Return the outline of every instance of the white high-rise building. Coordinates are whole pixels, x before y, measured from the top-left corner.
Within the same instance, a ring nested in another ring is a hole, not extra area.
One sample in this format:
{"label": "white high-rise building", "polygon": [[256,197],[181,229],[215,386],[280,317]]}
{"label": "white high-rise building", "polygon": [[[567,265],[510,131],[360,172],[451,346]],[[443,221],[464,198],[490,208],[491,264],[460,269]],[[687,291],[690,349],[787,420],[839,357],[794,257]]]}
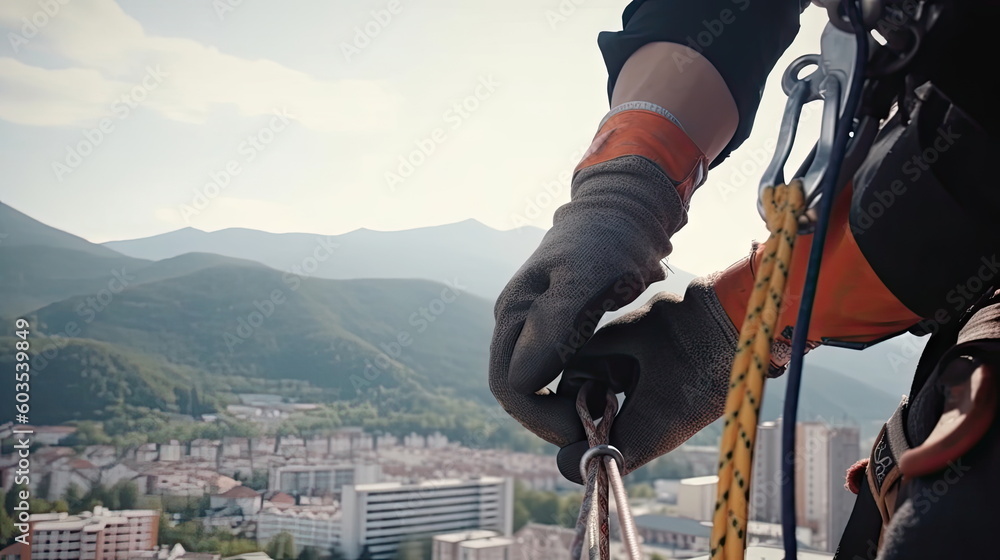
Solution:
{"label": "white high-rise building", "polygon": [[810,422],[798,424],[796,434],[796,514],[798,523],[812,528],[818,536],[817,541],[822,545],[826,540],[826,523],[829,512],[831,463],[830,458],[830,429],[824,424]]}
{"label": "white high-rise building", "polygon": [[[797,524],[812,529],[814,537],[813,545],[830,551],[835,550],[853,507],[855,496],[844,488],[845,473],[848,467],[860,458],[859,431],[857,427],[832,427],[822,422],[799,422],[796,431],[796,476],[795,483]],[[759,426],[755,450],[750,515],[752,520],[770,523],[781,523],[781,421],[765,422]]]}
{"label": "white high-rise building", "polygon": [[856,496],[845,488],[846,476],[846,470],[853,464],[862,457],[860,447],[860,430],[856,427],[840,427],[831,429],[829,449],[830,472],[829,489],[830,494],[829,509],[829,514],[827,522],[827,551],[835,551],[855,505]]}
{"label": "white high-rise building", "polygon": [[408,539],[471,529],[492,529],[506,536],[511,535],[513,519],[513,484],[509,478],[483,477],[469,480],[438,480],[414,484],[386,483],[344,486],[342,492],[341,548],[348,558],[357,558],[365,547],[375,560],[393,558],[400,544]]}

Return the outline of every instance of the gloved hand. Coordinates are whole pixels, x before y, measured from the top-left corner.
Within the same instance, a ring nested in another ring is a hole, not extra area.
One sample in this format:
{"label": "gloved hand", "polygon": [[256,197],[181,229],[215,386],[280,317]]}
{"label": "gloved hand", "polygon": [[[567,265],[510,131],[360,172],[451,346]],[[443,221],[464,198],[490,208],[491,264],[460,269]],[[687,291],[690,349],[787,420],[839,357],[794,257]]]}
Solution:
{"label": "gloved hand", "polygon": [[[717,298],[713,285],[714,276],[692,280],[683,298],[671,293],[658,294],[642,307],[613,321],[600,329],[576,356],[561,379],[557,393],[575,397],[581,385],[590,379],[627,397],[612,425],[609,443],[621,451],[625,460],[625,474],[680,445],[702,428],[721,416],[724,412],[731,369],[738,341],[738,331]],[[569,480],[582,483],[578,462],[588,447],[586,440],[561,448],[558,458],[559,471]]]}
{"label": "gloved hand", "polygon": [[510,281],[497,300],[495,308],[496,325],[491,346],[490,389],[505,410],[535,434],[561,447],[582,439],[583,431],[572,400],[537,393],[556,378],[577,350],[591,337],[603,313],[620,307],[636,299],[648,285],[665,277],[661,260],[671,252],[670,237],[686,223],[686,207],[691,193],[703,180],[708,165],[705,156],[666,112],[652,104],[632,103],[616,108],[606,117],[592,145],[573,174],[570,202],[556,210],[552,226],[535,252]]}

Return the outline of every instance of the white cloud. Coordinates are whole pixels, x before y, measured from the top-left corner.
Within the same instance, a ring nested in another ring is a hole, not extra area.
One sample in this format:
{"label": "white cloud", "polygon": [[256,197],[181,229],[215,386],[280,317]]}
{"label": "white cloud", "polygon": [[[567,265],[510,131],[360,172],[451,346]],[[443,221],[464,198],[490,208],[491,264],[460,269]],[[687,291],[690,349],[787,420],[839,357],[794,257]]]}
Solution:
{"label": "white cloud", "polygon": [[[389,129],[396,124],[396,112],[402,98],[381,82],[364,80],[321,80],[269,60],[246,60],[190,39],[146,35],[141,25],[111,0],[94,0],[85,2],[71,2],[61,8],[20,48],[63,59],[70,68],[46,68],[28,65],[14,58],[0,58],[0,88],[6,93],[0,107],[0,118],[14,123],[39,126],[94,126],[96,121],[107,116],[112,103],[141,83],[149,67],[160,68],[165,78],[142,104],[169,119],[202,124],[215,107],[229,105],[245,116],[268,114],[280,106],[288,109],[304,126],[325,131],[368,131]],[[29,18],[40,9],[34,2],[0,2],[0,20],[11,32],[22,36],[23,18]]]}

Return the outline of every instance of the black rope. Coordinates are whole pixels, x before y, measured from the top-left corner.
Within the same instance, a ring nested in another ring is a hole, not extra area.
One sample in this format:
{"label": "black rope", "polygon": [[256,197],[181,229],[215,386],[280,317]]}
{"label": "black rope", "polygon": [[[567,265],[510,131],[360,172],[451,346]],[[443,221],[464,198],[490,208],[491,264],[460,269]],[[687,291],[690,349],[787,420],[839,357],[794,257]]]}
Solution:
{"label": "black rope", "polygon": [[853,28],[857,41],[856,59],[850,89],[843,112],[838,122],[829,163],[820,184],[821,198],[819,202],[819,213],[810,251],[801,303],[793,332],[791,358],[789,366],[782,425],[782,528],[785,556],[785,560],[797,560],[795,490],[795,441],[797,412],[803,362],[812,310],[815,297],[824,245],[835,194],[840,165],[845,155],[847,144],[865,79],[865,66],[868,56],[867,33],[864,29],[859,0],[844,0],[846,11]]}

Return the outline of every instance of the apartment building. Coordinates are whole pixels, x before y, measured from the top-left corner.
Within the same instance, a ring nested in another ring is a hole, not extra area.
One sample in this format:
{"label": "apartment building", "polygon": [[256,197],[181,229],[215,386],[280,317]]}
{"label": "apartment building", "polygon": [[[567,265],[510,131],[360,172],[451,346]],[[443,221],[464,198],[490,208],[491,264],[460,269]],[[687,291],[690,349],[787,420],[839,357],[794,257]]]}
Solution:
{"label": "apartment building", "polygon": [[30,516],[31,532],[31,560],[129,560],[138,553],[155,549],[157,544],[159,512],[152,510],[109,510],[98,505],[93,511],[74,515],[63,513],[35,514]]}
{"label": "apartment building", "polygon": [[418,537],[467,530],[485,529],[509,536],[512,530],[513,486],[511,478],[481,477],[476,479],[433,480],[415,484],[389,483],[344,486],[341,501],[344,516],[341,522],[341,544],[344,553],[348,558],[358,557],[365,546],[375,560],[393,558],[401,542]]}
{"label": "apartment building", "polygon": [[304,547],[312,547],[325,553],[333,549],[341,547],[341,533],[342,511],[338,506],[289,506],[279,507],[268,505],[256,515],[256,537],[259,544],[264,546],[279,533],[286,532],[292,535],[297,555]]}
{"label": "apartment building", "polygon": [[[853,426],[833,426],[820,422],[799,422],[796,428],[796,473],[795,484],[797,525],[810,528],[814,535],[813,546],[830,551],[835,550],[853,507],[855,496],[844,488],[845,470],[860,458],[860,430]],[[764,423],[759,426],[754,460],[753,485],[751,491],[751,520],[769,523],[781,523],[781,421]]]}

